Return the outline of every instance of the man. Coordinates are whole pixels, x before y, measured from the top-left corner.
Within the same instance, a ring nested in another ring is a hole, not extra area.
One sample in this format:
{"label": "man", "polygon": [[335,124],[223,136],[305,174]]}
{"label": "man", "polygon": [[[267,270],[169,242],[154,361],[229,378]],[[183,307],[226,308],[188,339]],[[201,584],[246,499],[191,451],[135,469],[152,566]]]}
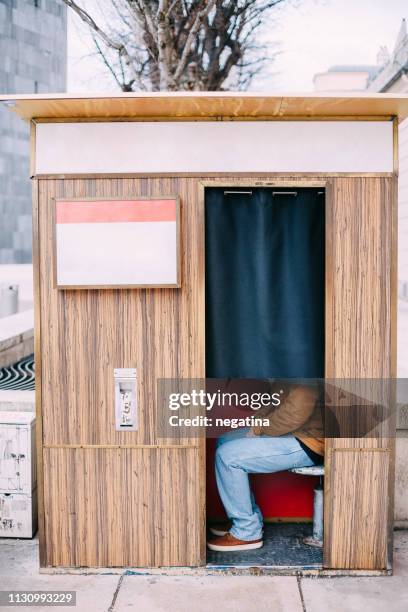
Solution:
{"label": "man", "polygon": [[241,551],[259,548],[263,546],[263,517],[250,488],[249,473],[270,473],[323,463],[324,447],[322,409],[319,400],[319,391],[315,386],[301,385],[291,385],[281,396],[281,404],[274,408],[266,407],[257,411],[256,416],[269,419],[268,426],[248,428],[230,432],[218,439],[215,462],[216,478],[219,493],[227,515],[230,520],[230,526],[214,526],[209,529],[216,537],[207,543],[209,549],[216,551]]}

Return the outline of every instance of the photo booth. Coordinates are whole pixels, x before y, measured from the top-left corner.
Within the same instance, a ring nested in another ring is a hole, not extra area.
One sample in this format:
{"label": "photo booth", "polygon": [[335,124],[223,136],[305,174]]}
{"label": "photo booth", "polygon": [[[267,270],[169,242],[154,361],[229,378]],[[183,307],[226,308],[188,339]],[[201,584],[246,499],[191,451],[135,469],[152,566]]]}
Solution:
{"label": "photo booth", "polygon": [[[74,567],[206,567],[206,521],[223,516],[213,481],[212,443],[199,438],[163,439],[157,436],[156,385],[159,378],[252,377],[391,378],[396,376],[396,295],[398,123],[408,115],[408,97],[391,95],[299,96],[212,92],[208,93],[138,93],[96,96],[50,95],[2,96],[3,102],[31,125],[35,299],[35,351],[38,451],[40,563],[43,568]],[[326,438],[324,493],[324,549],[316,572],[389,572],[392,568],[394,438]],[[253,487],[267,521],[311,521],[315,479],[286,473],[256,476]]]}

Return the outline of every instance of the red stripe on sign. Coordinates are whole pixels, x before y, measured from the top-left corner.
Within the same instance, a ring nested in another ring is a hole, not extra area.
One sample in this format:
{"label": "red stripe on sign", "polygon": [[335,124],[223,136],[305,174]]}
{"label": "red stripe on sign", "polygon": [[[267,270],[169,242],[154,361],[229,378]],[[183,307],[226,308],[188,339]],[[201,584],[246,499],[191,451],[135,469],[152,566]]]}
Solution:
{"label": "red stripe on sign", "polygon": [[71,223],[99,223],[132,222],[176,221],[176,200],[172,199],[166,199],[162,200],[126,200],[96,201],[58,201],[56,219],[57,224]]}

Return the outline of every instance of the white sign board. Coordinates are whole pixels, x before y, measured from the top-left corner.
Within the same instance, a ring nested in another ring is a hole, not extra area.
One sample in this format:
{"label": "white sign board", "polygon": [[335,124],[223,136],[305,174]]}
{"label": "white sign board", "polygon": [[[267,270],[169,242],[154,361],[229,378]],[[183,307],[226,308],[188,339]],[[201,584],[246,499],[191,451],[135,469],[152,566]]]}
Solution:
{"label": "white sign board", "polygon": [[55,286],[59,288],[164,287],[180,287],[178,247],[178,234],[179,202],[175,196],[158,199],[141,199],[125,200],[113,199],[57,200],[55,208],[54,267]]}

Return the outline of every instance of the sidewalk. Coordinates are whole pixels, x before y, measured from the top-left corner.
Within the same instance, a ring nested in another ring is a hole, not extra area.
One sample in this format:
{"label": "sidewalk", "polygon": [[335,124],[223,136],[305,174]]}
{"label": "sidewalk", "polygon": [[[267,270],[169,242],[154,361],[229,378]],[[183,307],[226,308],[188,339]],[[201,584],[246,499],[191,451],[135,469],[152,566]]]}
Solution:
{"label": "sidewalk", "polygon": [[[395,539],[394,575],[381,577],[298,578],[285,576],[264,577],[238,576],[176,576],[111,574],[97,575],[39,575],[37,567],[38,541],[0,540],[0,590],[75,590],[77,594],[77,606],[63,609],[81,612],[124,612],[132,609],[142,612],[211,612],[220,609],[224,612],[316,612],[385,612],[406,612],[408,608],[408,531],[396,531]],[[49,610],[49,607],[17,607],[22,610]],[[2,607],[1,610],[15,610],[15,607]]]}

